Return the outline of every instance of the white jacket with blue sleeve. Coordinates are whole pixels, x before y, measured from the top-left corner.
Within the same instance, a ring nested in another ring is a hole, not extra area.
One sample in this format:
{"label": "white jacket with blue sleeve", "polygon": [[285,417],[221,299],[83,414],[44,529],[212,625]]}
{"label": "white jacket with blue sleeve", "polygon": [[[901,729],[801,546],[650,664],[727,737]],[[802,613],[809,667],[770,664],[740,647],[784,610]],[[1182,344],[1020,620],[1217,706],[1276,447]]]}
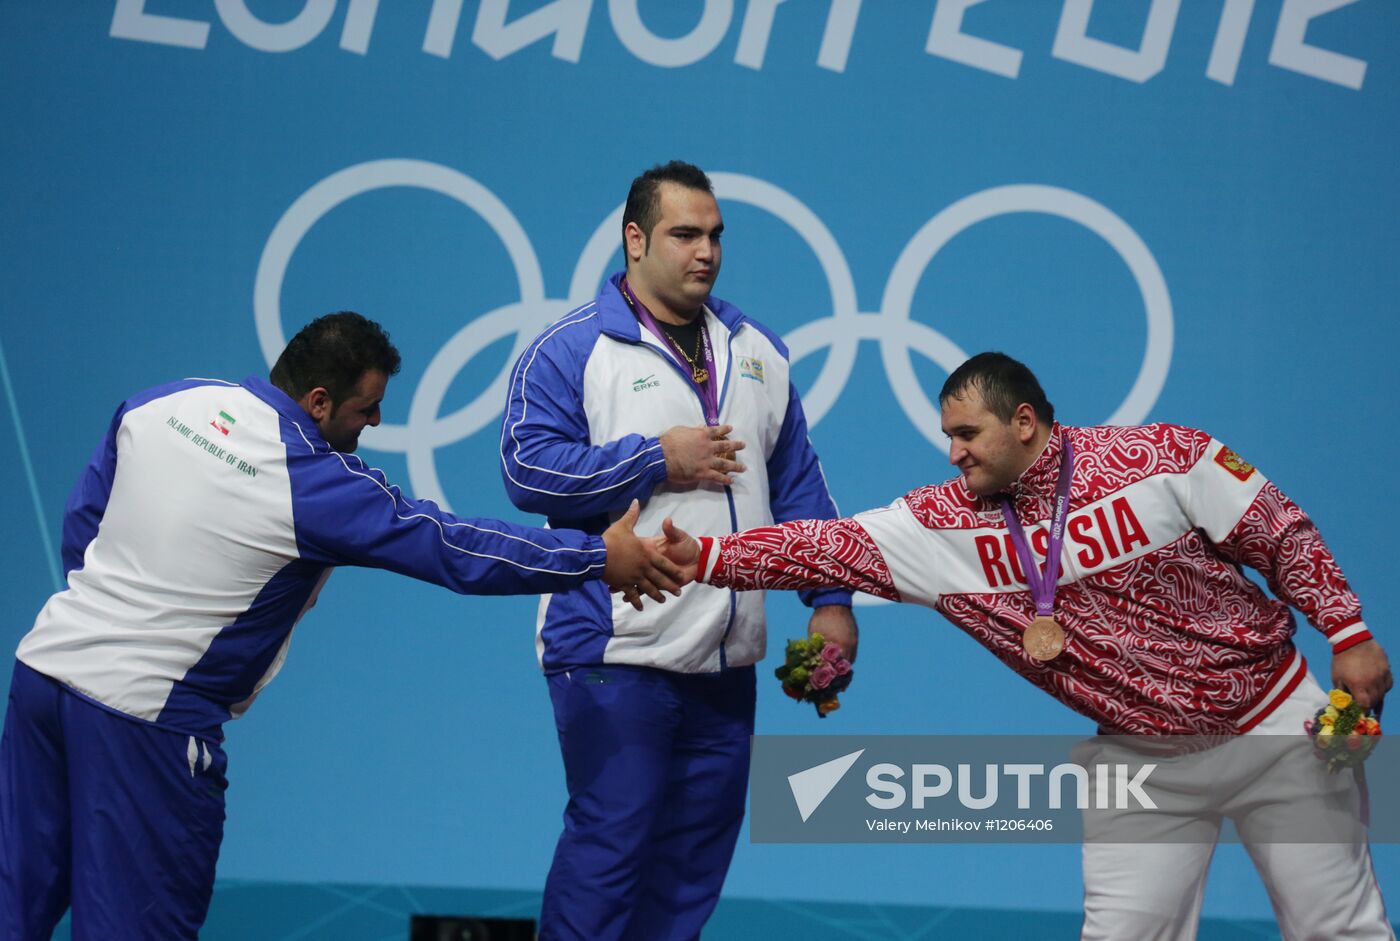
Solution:
{"label": "white jacket with blue sleeve", "polygon": [[[800,400],[790,380],[787,349],[779,338],[728,303],[711,296],[704,314],[719,383],[719,423],[733,425],[732,438],[747,443],[737,458],[748,467],[729,487],[706,483],[680,487],[669,484],[659,436],[672,426],[705,424],[701,399],[685,373],[656,337],[640,325],[618,289],[621,273],[613,275],[595,300],[567,314],[540,334],[515,363],[502,429],[501,466],[506,489],[517,508],[547,515],[550,525],[598,533],[624,512],[634,497],[643,503],[637,533],[658,533],[665,516],[696,534],[726,533],[795,519],[832,518],[838,515],[810,440]],[[629,664],[697,674],[752,664],[764,657],[766,636],[762,592],[736,593],[702,584],[687,586],[680,597],[636,611],[598,586],[587,584],[542,598],[537,628],[537,648],[543,669],[551,673],[599,663]],[[850,592],[831,589],[802,593],[808,605],[850,604]]]}
{"label": "white jacket with blue sleeve", "polygon": [[62,554],[68,587],[50,598],[16,652],[19,660],[104,708],[180,732],[220,740],[223,722],[242,713],[283,664],[294,625],[313,604],[333,565],[355,565],[387,569],[467,593],[526,594],[573,588],[600,577],[607,557],[599,536],[531,528],[494,520],[455,517],[428,501],[410,500],[358,457],[332,450],[308,415],[286,393],[255,376],[240,385],[215,380],[189,379],[143,392],[123,402],[70,497],[64,519]]}

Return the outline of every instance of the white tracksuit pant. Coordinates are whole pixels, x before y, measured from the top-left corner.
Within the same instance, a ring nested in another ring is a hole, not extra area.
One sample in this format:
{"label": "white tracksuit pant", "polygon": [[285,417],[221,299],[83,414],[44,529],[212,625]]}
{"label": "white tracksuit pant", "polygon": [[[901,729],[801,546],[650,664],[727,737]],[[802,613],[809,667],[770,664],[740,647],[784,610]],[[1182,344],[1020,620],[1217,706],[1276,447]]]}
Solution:
{"label": "white tracksuit pant", "polygon": [[[1224,816],[1233,821],[1268,890],[1283,938],[1293,941],[1395,941],[1372,866],[1363,828],[1352,842],[1277,842],[1280,827],[1293,826],[1303,814],[1322,815],[1328,808],[1359,815],[1361,798],[1352,772],[1331,773],[1299,741],[1303,725],[1326,701],[1326,695],[1310,674],[1275,712],[1243,737],[1281,736],[1277,750],[1265,742],[1227,743],[1217,749],[1164,762],[1152,774],[1154,788],[1167,787],[1198,813],[1156,810],[1086,811],[1083,856],[1085,907],[1082,941],[1192,941],[1196,935],[1206,877]],[[1127,829],[1135,842],[1106,842]]]}

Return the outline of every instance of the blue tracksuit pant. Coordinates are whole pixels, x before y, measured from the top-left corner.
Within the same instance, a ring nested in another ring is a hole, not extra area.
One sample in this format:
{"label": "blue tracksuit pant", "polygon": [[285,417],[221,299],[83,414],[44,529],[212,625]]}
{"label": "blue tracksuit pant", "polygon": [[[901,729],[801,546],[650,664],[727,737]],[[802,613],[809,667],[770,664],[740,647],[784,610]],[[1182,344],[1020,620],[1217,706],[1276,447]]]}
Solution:
{"label": "blue tracksuit pant", "polygon": [[17,661],[12,681],[0,750],[0,941],[45,941],[71,904],[74,940],[196,939],[209,905],[223,829],[226,758],[219,745],[111,712]]}
{"label": "blue tracksuit pant", "polygon": [[569,802],[545,891],[540,934],[541,941],[684,941],[696,938],[717,902],[742,822],[755,709],[755,673],[752,666],[710,674],[688,674],[620,665],[597,665],[548,676],[566,774]]}

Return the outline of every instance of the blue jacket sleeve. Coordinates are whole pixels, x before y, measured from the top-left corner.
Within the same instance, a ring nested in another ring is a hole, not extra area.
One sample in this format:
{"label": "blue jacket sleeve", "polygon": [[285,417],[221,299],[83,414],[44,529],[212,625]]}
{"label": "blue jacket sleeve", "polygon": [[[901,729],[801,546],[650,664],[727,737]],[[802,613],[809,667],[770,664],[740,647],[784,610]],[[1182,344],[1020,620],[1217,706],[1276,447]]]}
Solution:
{"label": "blue jacket sleeve", "polygon": [[512,503],[523,511],[544,514],[553,519],[579,520],[625,509],[634,498],[646,501],[666,476],[665,458],[658,438],[633,434],[599,445],[592,444],[582,399],[583,372],[589,350],[573,349],[556,337],[558,324],[523,353],[514,370],[502,428],[500,456],[503,480]]}
{"label": "blue jacket sleeve", "polygon": [[[790,383],[787,409],[777,443],[767,462],[770,491],[770,505],[775,522],[779,524],[799,519],[834,519],[840,515],[830,495],[820,463],[809,438],[806,420],[797,390]],[[851,592],[845,589],[826,588],[800,591],[799,596],[804,604],[813,607],[834,604],[851,606]]]}
{"label": "blue jacket sleeve", "polygon": [[569,590],[601,575],[607,560],[602,538],[573,531],[524,527],[499,520],[458,517],[444,511],[430,500],[409,500],[377,470],[369,467],[353,455],[316,451],[291,459],[293,515],[299,551],[308,561],[381,568],[471,594],[534,594]]}
{"label": "blue jacket sleeve", "polygon": [[86,548],[95,537],[108,504],[116,469],[116,436],[126,409],[125,402],[115,413],[104,436],[72,490],[66,503],[62,529],[61,556],[65,577],[82,567]]}

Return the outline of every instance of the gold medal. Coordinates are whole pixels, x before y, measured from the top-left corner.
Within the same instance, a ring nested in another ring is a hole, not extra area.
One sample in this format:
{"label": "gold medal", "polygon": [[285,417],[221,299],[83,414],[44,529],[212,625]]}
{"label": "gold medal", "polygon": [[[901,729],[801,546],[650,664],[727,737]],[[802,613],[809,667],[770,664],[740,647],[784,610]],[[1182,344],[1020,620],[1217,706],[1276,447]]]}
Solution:
{"label": "gold medal", "polygon": [[709,374],[706,368],[697,366],[693,366],[693,371],[692,373],[694,382],[698,385],[702,385],[709,381]]}
{"label": "gold medal", "polygon": [[1065,632],[1054,619],[1046,616],[1037,616],[1024,631],[1022,641],[1025,649],[1037,661],[1045,662],[1052,660],[1062,652],[1065,644]]}

